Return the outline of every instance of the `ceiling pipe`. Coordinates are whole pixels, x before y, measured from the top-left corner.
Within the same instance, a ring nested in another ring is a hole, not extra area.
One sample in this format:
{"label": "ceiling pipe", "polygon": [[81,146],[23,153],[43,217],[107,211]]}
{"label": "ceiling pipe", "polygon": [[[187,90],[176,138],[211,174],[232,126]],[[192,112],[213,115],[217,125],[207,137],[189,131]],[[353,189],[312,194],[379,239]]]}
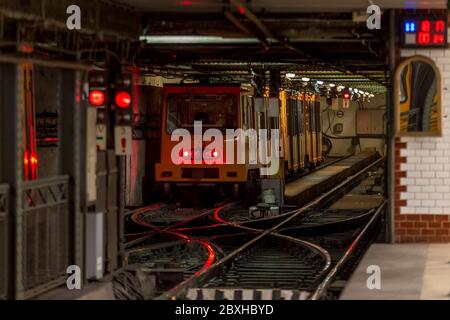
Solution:
{"label": "ceiling pipe", "polygon": [[224,13],[225,17],[231,22],[240,30],[245,34],[249,36],[253,36],[257,38],[260,41],[264,48],[264,50],[268,50],[269,48],[269,44],[266,38],[259,36],[253,32],[242,23],[239,19],[235,17],[231,11],[225,9]]}
{"label": "ceiling pipe", "polygon": [[[310,55],[295,47],[287,41],[278,38],[274,36],[270,30],[266,27],[256,15],[251,12],[245,4],[238,0],[229,0],[230,4],[238,8],[242,8],[242,12],[249,20],[255,24],[267,39],[269,38],[277,40],[279,42],[288,49],[292,51],[296,52],[309,59],[314,60],[321,63],[323,67],[326,66],[342,72],[348,74],[359,74],[341,67],[335,65],[329,62],[316,57]],[[367,78],[380,84],[385,85],[376,79]]]}

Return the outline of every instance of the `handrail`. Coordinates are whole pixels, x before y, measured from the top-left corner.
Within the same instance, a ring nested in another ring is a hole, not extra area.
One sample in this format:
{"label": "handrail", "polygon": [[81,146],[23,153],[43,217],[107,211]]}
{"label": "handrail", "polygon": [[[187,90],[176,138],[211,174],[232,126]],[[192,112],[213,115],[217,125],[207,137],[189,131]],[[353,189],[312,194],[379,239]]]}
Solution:
{"label": "handrail", "polygon": [[23,182],[23,187],[24,189],[40,187],[44,187],[49,185],[53,185],[59,183],[68,183],[71,176],[67,175],[57,175],[59,176],[54,176],[42,179],[32,180],[28,180]]}

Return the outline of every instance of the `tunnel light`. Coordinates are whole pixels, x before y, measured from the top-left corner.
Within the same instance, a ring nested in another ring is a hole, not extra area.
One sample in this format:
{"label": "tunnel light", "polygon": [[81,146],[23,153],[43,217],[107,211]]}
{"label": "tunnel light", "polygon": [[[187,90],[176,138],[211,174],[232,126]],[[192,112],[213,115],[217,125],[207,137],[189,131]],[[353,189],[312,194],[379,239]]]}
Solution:
{"label": "tunnel light", "polygon": [[331,83],[330,82],[329,87],[333,88],[334,86],[335,88],[335,84]]}
{"label": "tunnel light", "polygon": [[319,85],[323,85],[324,82],[319,80],[315,82]]}
{"label": "tunnel light", "polygon": [[306,77],[302,77],[301,80],[305,82],[309,82],[310,80],[310,78]]}
{"label": "tunnel light", "polygon": [[286,75],[286,78],[292,79],[290,78],[295,78],[296,74],[295,76],[295,73],[286,73],[285,77]]}
{"label": "tunnel light", "polygon": [[[139,37],[140,41],[144,41],[149,44],[244,44],[259,43],[258,38],[254,37],[248,37],[242,38],[232,37],[212,36],[178,35],[158,35],[152,36],[144,35]],[[273,39],[270,40],[273,41]]]}

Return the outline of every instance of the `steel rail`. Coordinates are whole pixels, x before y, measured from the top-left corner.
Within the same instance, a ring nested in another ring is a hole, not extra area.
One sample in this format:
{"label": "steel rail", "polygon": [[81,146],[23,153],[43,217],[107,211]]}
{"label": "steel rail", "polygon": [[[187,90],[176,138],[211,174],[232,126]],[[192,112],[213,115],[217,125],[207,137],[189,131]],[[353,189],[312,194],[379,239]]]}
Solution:
{"label": "steel rail", "polygon": [[[311,209],[315,205],[329,196],[334,194],[341,188],[345,187],[350,181],[355,179],[359,176],[367,171],[374,166],[385,160],[385,157],[381,157],[351,176],[348,177],[344,180],[337,186],[321,195],[305,205],[301,209],[296,209],[286,212],[274,217],[271,217],[237,223],[232,221],[228,221],[223,219],[219,219],[219,222],[244,229],[249,230],[260,230],[247,225],[251,224],[255,224],[267,222],[282,218],[287,217],[293,214],[297,214]],[[214,213],[217,220],[218,215],[218,212]],[[343,158],[338,160],[344,160]]]}
{"label": "steel rail", "polygon": [[353,252],[353,250],[360,242],[367,233],[370,228],[373,224],[380,216],[383,213],[387,203],[385,200],[378,208],[370,220],[363,229],[354,240],[345,253],[336,264],[330,271],[314,292],[309,298],[311,300],[317,300],[321,298],[331,284],[334,278],[346,263]]}
{"label": "steel rail", "polygon": [[[226,223],[230,225],[251,231],[261,232],[256,237],[230,253],[226,256],[210,265],[209,268],[203,270],[196,275],[185,280],[156,298],[158,300],[174,300],[178,297],[183,294],[191,287],[200,283],[211,276],[223,266],[227,264],[246,251],[258,243],[260,240],[269,235],[274,235],[279,236],[277,232],[284,225],[301,214],[317,205],[322,201],[335,194],[361,176],[373,167],[384,161],[385,157],[383,157],[376,160],[355,174],[349,177],[337,186],[313,200],[304,207],[292,211],[290,216],[270,229],[264,230],[256,229],[247,227],[243,227],[237,224],[231,223]],[[297,239],[310,249],[317,251],[321,256],[326,250],[312,243],[302,240]],[[330,268],[331,264],[326,264],[327,268]],[[326,269],[321,271],[322,273],[326,271]],[[280,235],[288,238],[289,236]],[[325,255],[329,256],[328,251]]]}

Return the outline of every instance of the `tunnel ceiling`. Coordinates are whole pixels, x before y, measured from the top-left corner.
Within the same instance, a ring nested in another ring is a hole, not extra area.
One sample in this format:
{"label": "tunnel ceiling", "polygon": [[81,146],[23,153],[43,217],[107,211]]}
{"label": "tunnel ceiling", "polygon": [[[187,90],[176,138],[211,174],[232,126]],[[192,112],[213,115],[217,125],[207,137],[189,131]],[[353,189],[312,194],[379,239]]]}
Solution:
{"label": "tunnel ceiling", "polygon": [[[314,11],[318,12],[331,11],[343,12],[344,11],[365,10],[371,1],[365,0],[347,0],[343,1],[335,0],[317,0],[313,1],[303,0],[279,0],[275,1],[271,0],[247,0],[241,2],[249,3],[254,10],[259,11],[263,10],[267,12],[310,12]],[[181,11],[188,12],[214,12],[218,13],[222,11],[224,0],[129,0],[118,0],[117,2],[124,3],[141,11],[164,12],[177,12]],[[429,9],[442,9],[447,7],[447,0],[378,0],[372,2],[378,5],[383,9],[395,8],[414,9],[426,8]]]}
{"label": "tunnel ceiling", "polygon": [[[331,1],[327,0],[303,1],[277,0],[243,1],[177,0],[156,1],[130,0],[124,2],[142,13],[143,32],[141,39],[144,44],[140,55],[142,64],[150,68],[154,67],[186,73],[248,74],[249,70],[277,68],[285,72],[290,71],[296,74],[296,78],[307,77],[316,80],[363,88],[373,92],[383,92],[389,80],[387,69],[387,52],[388,32],[387,27],[377,30],[367,30],[364,14],[369,2],[365,0]],[[420,7],[425,5],[429,8],[446,8],[446,1],[437,0],[433,1],[376,1],[382,9]],[[387,26],[386,16],[381,24]],[[355,17],[355,12],[359,12],[359,19]]]}

